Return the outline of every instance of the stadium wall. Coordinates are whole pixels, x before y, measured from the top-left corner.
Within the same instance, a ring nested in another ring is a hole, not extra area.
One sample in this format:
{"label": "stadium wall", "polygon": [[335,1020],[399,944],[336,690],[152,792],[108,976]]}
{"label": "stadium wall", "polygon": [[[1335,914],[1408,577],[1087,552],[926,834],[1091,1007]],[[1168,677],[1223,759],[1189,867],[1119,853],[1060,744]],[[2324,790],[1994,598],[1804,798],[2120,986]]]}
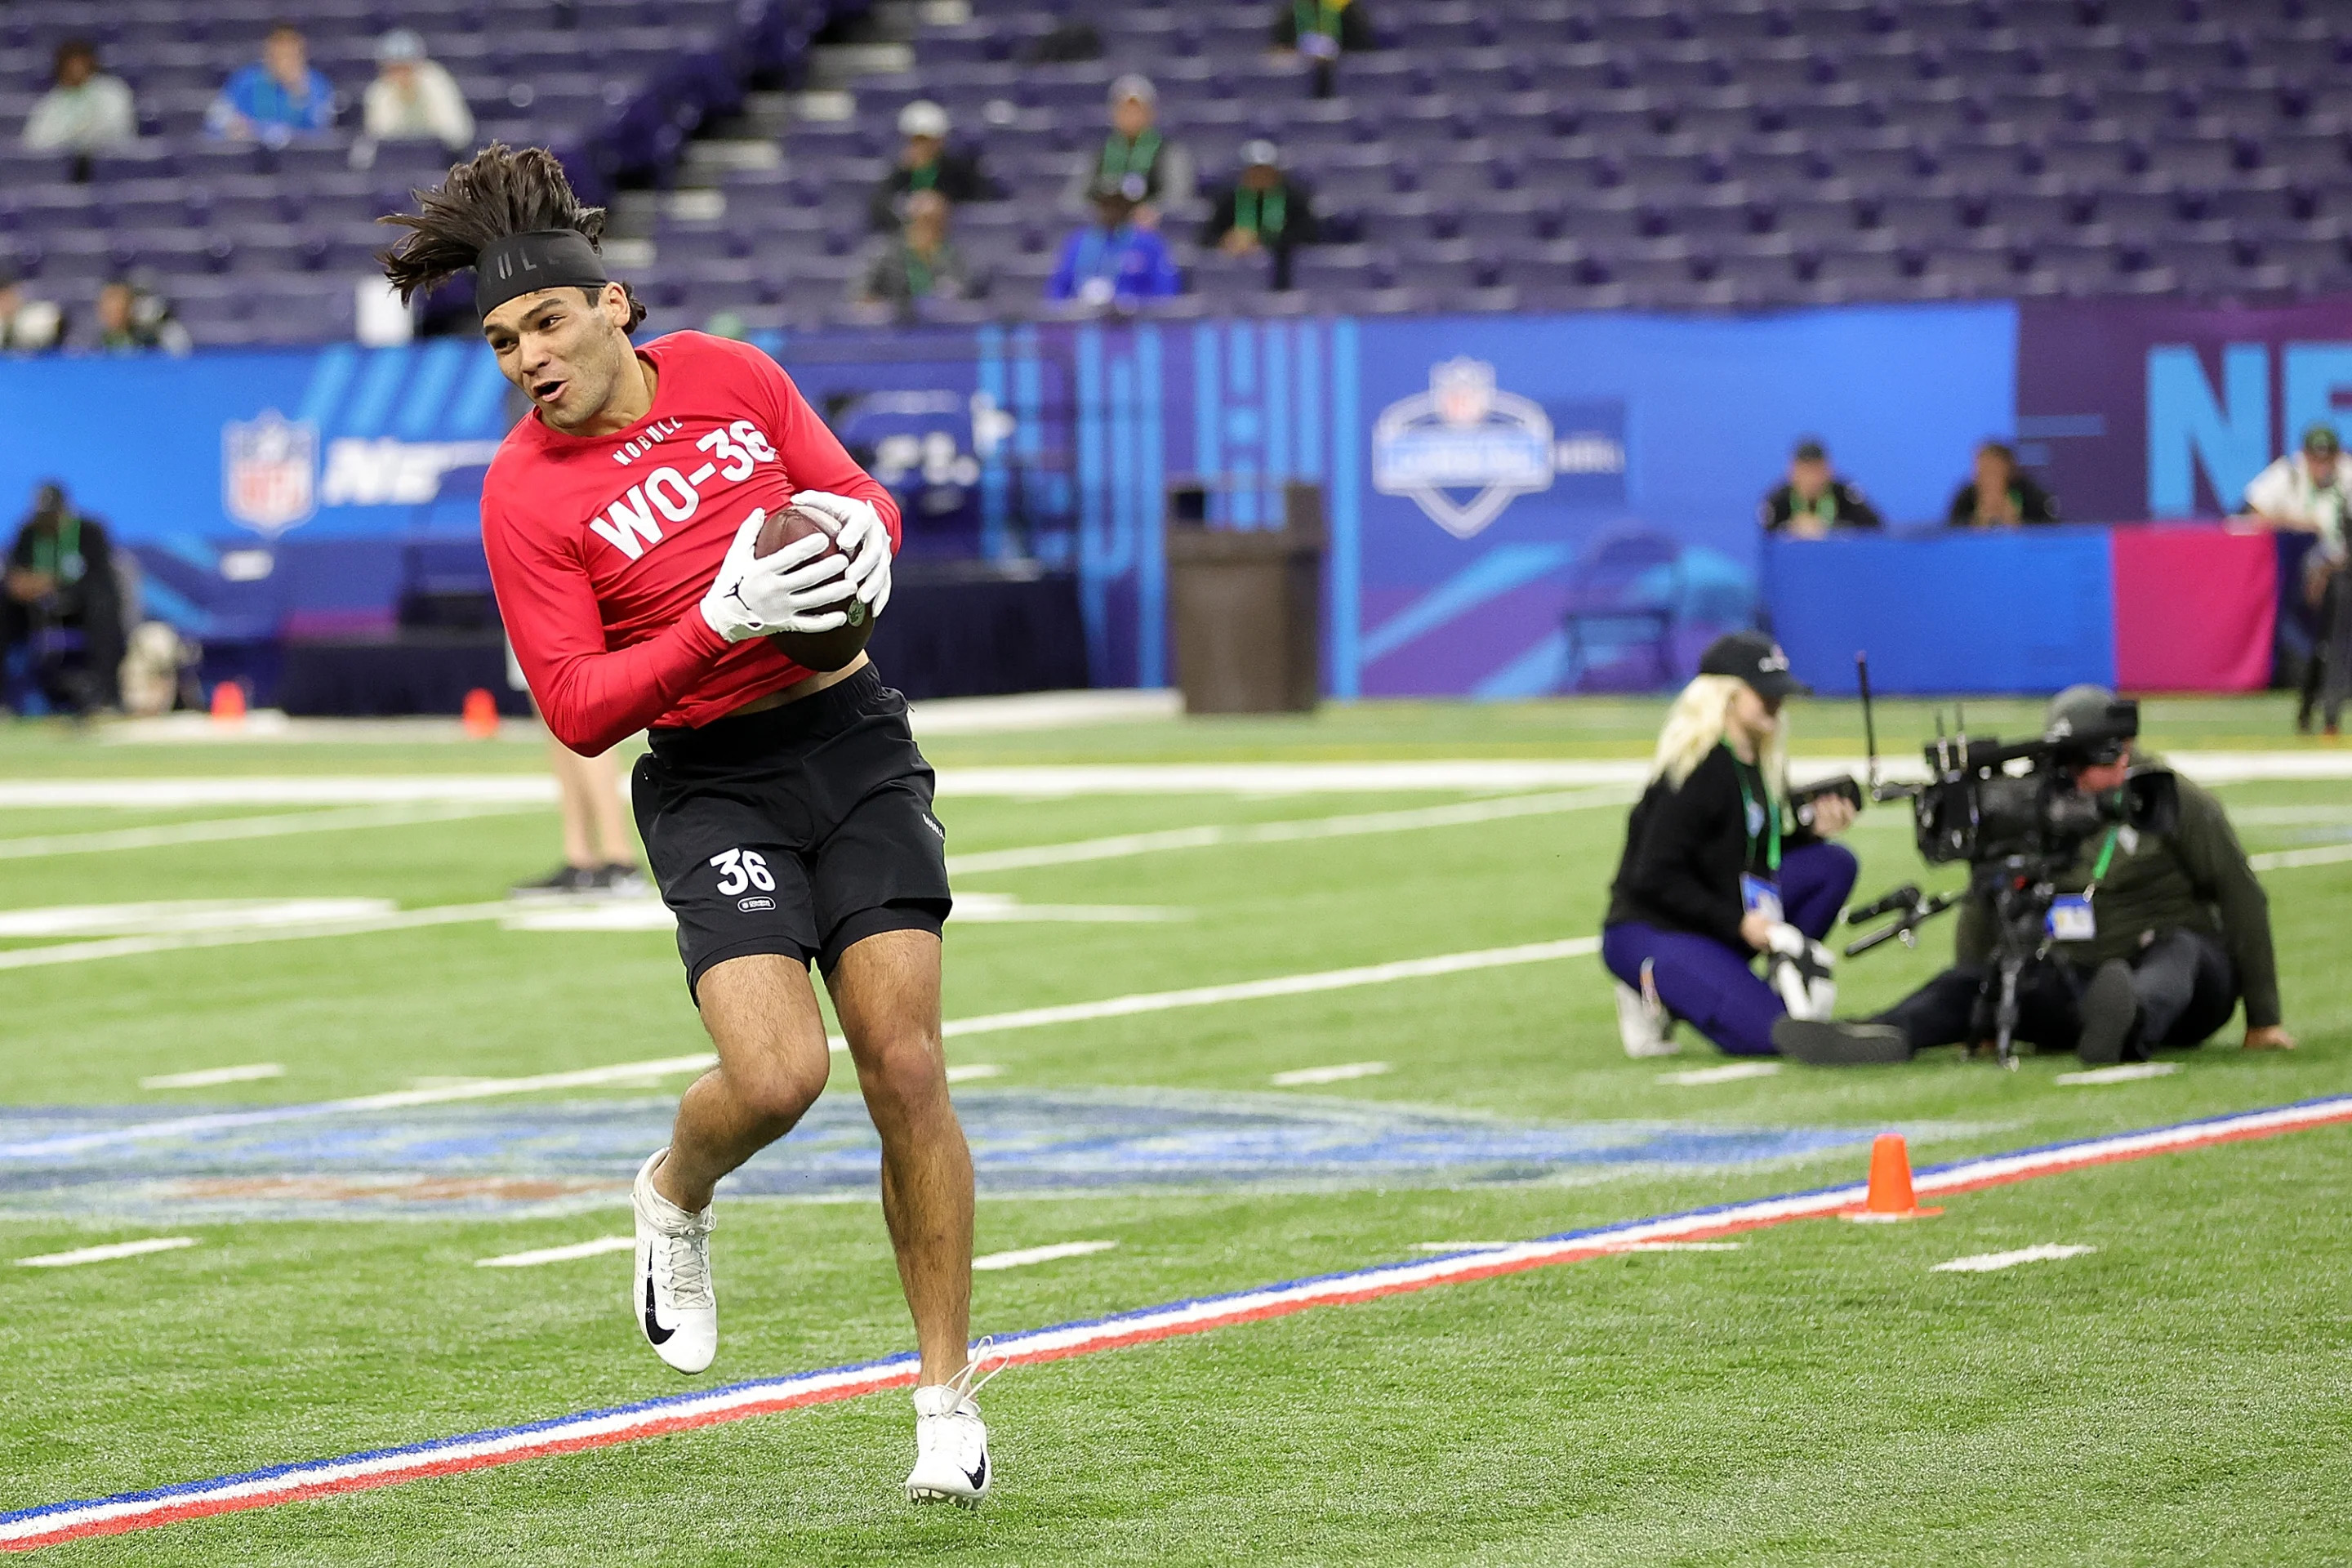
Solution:
{"label": "stadium wall", "polygon": [[[1801,435],[1821,434],[1894,518],[1931,517],[1964,470],[1970,442],[2009,430],[2015,407],[2016,310],[1995,304],[1842,310],[1730,321],[1624,316],[1276,321],[796,334],[766,342],[854,445],[938,431],[967,459],[984,553],[1028,548],[1078,575],[1097,682],[1154,685],[1169,680],[1160,539],[1164,482],[1179,475],[1313,479],[1325,485],[1331,533],[1328,679],[1335,694],[1527,694],[1567,685],[1647,684],[1757,609],[1756,502]],[[152,611],[218,642],[389,630],[406,544],[463,536],[472,526],[468,483],[511,416],[504,383],[478,344],[445,339],[401,347],[0,363],[0,414],[16,437],[0,449],[0,496],[55,476],[140,549]],[[1572,640],[1560,621],[1572,595],[1591,612]],[[1652,645],[1662,610],[1669,646]]]}

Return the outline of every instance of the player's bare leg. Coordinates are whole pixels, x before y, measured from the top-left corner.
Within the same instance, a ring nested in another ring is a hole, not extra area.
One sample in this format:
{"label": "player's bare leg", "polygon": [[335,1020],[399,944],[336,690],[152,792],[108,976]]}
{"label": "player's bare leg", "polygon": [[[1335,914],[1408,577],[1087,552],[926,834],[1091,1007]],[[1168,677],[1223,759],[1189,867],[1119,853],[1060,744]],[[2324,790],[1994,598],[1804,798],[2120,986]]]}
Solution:
{"label": "player's bare leg", "polygon": [[969,1151],[948,1094],[940,1018],[940,942],[928,931],[901,931],[877,934],[847,948],[828,982],[871,1116],[883,1144],[882,1202],[922,1356],[917,1392],[919,1459],[906,1484],[910,1500],[975,1505],[991,1483],[985,1431],[975,1402],[967,1355],[973,1219],[973,1174]]}
{"label": "player's bare leg", "polygon": [[720,1062],[691,1085],[681,1099],[668,1153],[656,1171],[654,1184],[664,1198],[690,1212],[708,1207],[718,1181],[792,1130],[823,1090],[830,1070],[824,1023],[805,968],[781,954],[751,954],[721,962],[706,972],[696,988],[702,1017]]}
{"label": "player's bare leg", "polygon": [[752,954],[725,961],[706,971],[697,988],[702,1015],[720,1063],[696,1081],[682,1098],[669,1148],[649,1158],[636,1183],[637,1264],[631,1302],[649,1342],[668,1364],[689,1373],[706,1369],[716,1351],[716,1309],[709,1260],[711,1196],[719,1179],[790,1131],[823,1090],[830,1068],[823,1017],[804,967],[779,954]]}
{"label": "player's bare leg", "polygon": [[880,933],[848,947],[828,982],[872,1120],[883,1143],[882,1203],[922,1356],[921,1384],[944,1384],[963,1369],[967,1354],[973,1218],[973,1173],[968,1148],[949,1097],[940,1020],[940,941],[927,931],[905,931]]}

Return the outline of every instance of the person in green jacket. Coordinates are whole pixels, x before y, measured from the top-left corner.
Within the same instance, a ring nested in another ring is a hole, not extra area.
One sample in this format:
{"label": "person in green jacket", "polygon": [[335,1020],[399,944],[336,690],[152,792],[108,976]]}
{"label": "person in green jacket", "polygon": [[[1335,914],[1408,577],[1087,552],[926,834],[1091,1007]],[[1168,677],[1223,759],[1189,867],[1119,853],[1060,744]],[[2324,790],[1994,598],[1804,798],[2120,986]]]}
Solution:
{"label": "person in green jacket", "polygon": [[[2221,803],[2206,789],[2177,774],[2179,820],[2168,833],[2141,833],[2123,825],[2087,842],[2078,862],[2056,883],[2061,895],[2087,896],[2087,905],[2069,921],[2076,935],[2053,942],[2020,976],[2018,1037],[2046,1050],[2075,1050],[2086,1065],[2143,1059],[2158,1047],[2197,1047],[2222,1027],[2242,1001],[2245,1049],[2292,1049],[2294,1039],[2284,1029],[2267,900]],[[1911,1049],[1991,1037],[1994,917],[1987,900],[1979,897],[1962,903],[1954,965],[1874,1021],[1901,1029]],[[2076,773],[2075,787],[2095,795],[2121,788],[2126,773],[2169,772],[2161,759],[2125,745]],[[2084,727],[2105,712],[2113,694],[2088,685],[2068,688],[2050,703],[2048,724]]]}

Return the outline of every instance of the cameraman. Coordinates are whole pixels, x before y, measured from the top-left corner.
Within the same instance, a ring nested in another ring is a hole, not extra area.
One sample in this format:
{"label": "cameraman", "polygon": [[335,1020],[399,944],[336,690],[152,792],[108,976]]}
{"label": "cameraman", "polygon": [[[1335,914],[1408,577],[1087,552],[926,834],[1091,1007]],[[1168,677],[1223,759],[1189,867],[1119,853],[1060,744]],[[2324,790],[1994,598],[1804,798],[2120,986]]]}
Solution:
{"label": "cameraman", "polygon": [[1824,794],[1811,803],[1811,824],[1782,832],[1787,795],[1785,740],[1779,714],[1785,697],[1807,689],[1790,676],[1787,657],[1768,637],[1748,632],[1723,637],[1706,649],[1698,674],[1676,698],[1662,731],[1649,787],[1633,809],[1602,932],[1602,962],[1616,979],[1621,1033],[1629,1056],[1671,1055],[1671,1019],[1687,1019],[1727,1055],[1772,1056],[1771,1026],[1789,1011],[1782,994],[1752,970],[1760,953],[1799,969],[1799,991],[1827,998],[1827,955],[1818,945],[1842,908],[1858,873],[1852,852],[1823,841],[1849,826],[1855,810],[1848,799]]}
{"label": "cameraman", "polygon": [[[2246,1012],[2245,1049],[2287,1049],[2295,1043],[2283,1027],[2266,898],[2218,800],[2193,782],[2177,775],[2179,821],[2161,836],[2118,826],[2086,844],[2082,859],[2058,885],[2062,897],[2051,924],[2076,934],[2052,942],[2048,956],[2029,963],[2020,976],[2017,1037],[2049,1050],[2075,1049],[2086,1066],[2144,1059],[2157,1047],[2198,1046],[2225,1024],[2241,998]],[[1910,1050],[1990,1037],[1992,912],[1984,898],[1963,903],[1956,943],[1958,963],[1876,1020],[1902,1030]],[[2133,767],[2132,742],[2119,740],[2093,753],[2074,773],[2074,788],[2095,796],[2122,788],[2127,773],[2170,772],[2153,755]],[[2048,707],[2046,733],[2088,732],[2115,700],[2103,689],[2080,684],[2060,693]]]}

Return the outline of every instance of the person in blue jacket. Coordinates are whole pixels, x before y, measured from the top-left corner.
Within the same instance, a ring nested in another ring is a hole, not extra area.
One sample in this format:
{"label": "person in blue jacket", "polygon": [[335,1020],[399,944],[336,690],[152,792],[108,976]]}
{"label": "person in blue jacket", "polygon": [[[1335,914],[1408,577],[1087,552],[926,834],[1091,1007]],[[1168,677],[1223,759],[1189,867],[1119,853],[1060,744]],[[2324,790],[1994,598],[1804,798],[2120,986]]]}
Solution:
{"label": "person in blue jacket", "polygon": [[1099,184],[1093,195],[1097,222],[1075,231],[1066,239],[1047,285],[1046,298],[1058,301],[1076,301],[1100,307],[1138,300],[1174,296],[1182,291],[1182,279],[1164,240],[1156,231],[1133,222],[1136,198],[1118,184]]}
{"label": "person in blue jacket", "polygon": [[240,68],[230,77],[206,111],[206,127],[215,136],[280,146],[298,136],[331,132],[335,115],[334,92],[327,78],[309,64],[304,36],[293,26],[280,23],[265,37],[261,59]]}

